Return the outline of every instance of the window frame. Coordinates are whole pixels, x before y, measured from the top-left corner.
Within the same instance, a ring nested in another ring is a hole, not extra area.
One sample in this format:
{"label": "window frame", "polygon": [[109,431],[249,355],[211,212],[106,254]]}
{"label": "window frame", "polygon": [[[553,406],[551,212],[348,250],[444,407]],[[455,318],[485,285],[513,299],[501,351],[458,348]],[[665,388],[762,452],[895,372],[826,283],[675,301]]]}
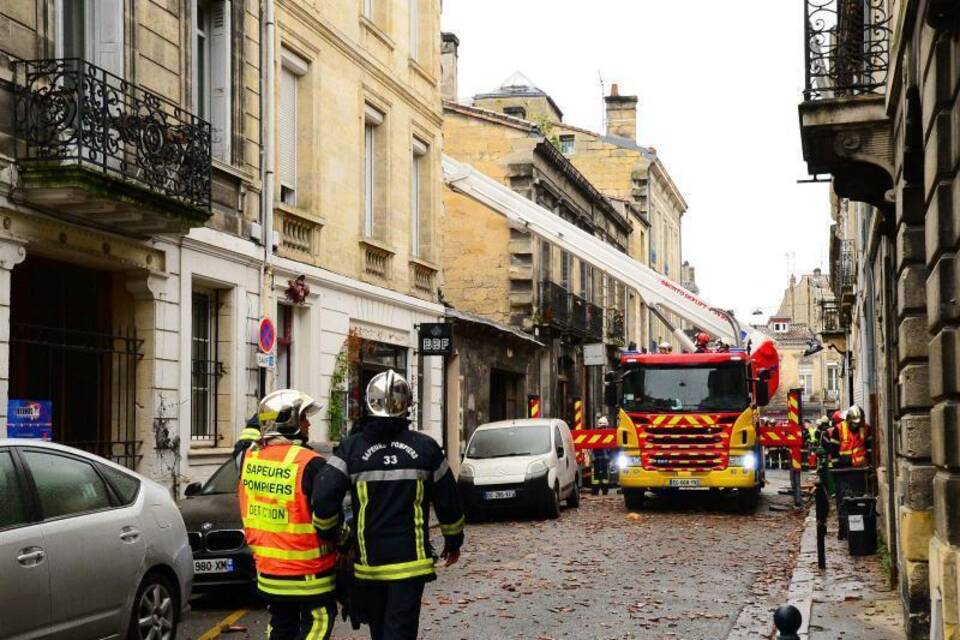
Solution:
{"label": "window frame", "polygon": [[[96,462],[91,460],[56,449],[49,449],[27,445],[19,448],[15,447],[20,455],[24,478],[27,485],[27,492],[32,493],[35,509],[36,523],[55,522],[92,514],[105,512],[120,508],[124,506],[111,483],[107,481]],[[44,516],[39,489],[32,471],[27,461],[23,455],[29,452],[60,457],[89,465],[103,484],[106,490],[109,504],[105,507],[51,517]]]}
{"label": "window frame", "polygon": [[[232,0],[192,0],[192,59],[191,80],[193,88],[193,108],[195,113],[211,125],[212,157],[227,164],[233,161],[233,131],[234,123],[233,102],[236,89],[233,70],[233,39]],[[215,35],[214,14],[222,10],[222,31]],[[217,90],[222,82],[223,104],[215,104],[214,95]],[[213,66],[215,58],[222,63],[222,68]],[[201,83],[201,48],[202,52],[203,79]],[[202,49],[199,43],[201,35],[203,39]]]}
{"label": "window frame", "polygon": [[7,452],[12,460],[14,477],[16,485],[22,496],[25,516],[25,521],[18,524],[0,527],[0,532],[11,531],[29,526],[33,526],[42,522],[39,504],[28,477],[26,467],[19,455],[19,447],[13,446],[0,447],[0,454]]}
{"label": "window frame", "polygon": [[423,241],[424,207],[423,189],[425,184],[430,182],[424,180],[424,164],[427,160],[429,152],[429,145],[414,135],[412,142],[411,159],[411,197],[410,226],[411,239],[410,248],[411,256],[415,258],[422,258],[424,251]]}
{"label": "window frame", "polygon": [[[190,327],[191,383],[191,410],[190,443],[210,443],[215,447],[219,442],[217,406],[218,389],[220,376],[207,371],[202,374],[210,382],[205,390],[208,405],[206,415],[208,423],[203,434],[197,434],[196,415],[196,407],[192,406],[198,389],[195,384],[196,371],[194,363],[199,360],[209,363],[214,363],[218,371],[221,363],[219,359],[219,322],[220,290],[194,287],[191,291],[191,323]],[[205,358],[199,359],[195,357],[195,347],[197,343],[196,330],[196,296],[204,296],[207,300],[206,322],[208,330],[206,345]]]}
{"label": "window frame", "polygon": [[[376,165],[378,145],[383,132],[378,130],[383,127],[386,119],[385,112],[365,101],[363,116],[364,130],[363,134],[362,177],[363,214],[362,237],[366,239],[378,239],[377,208],[380,195],[377,188],[378,174]],[[386,171],[386,167],[382,167],[381,171]]]}
{"label": "window frame", "polygon": [[[574,155],[575,152],[576,136],[572,134],[561,134],[559,137],[560,150],[563,155],[568,156]],[[569,149],[565,148],[567,143],[569,143]]]}
{"label": "window frame", "polygon": [[[277,142],[281,142],[283,130],[287,127],[291,127],[291,138],[296,139],[301,117],[302,88],[301,83],[310,70],[310,63],[285,47],[281,46],[279,84],[276,113],[277,121]],[[292,146],[292,176],[286,176],[284,170],[282,145],[277,144],[277,185],[279,189],[277,196],[282,204],[297,207],[300,199],[300,168],[299,144]],[[292,111],[292,119],[284,118],[283,86],[287,76],[293,79],[293,104],[289,107]]]}

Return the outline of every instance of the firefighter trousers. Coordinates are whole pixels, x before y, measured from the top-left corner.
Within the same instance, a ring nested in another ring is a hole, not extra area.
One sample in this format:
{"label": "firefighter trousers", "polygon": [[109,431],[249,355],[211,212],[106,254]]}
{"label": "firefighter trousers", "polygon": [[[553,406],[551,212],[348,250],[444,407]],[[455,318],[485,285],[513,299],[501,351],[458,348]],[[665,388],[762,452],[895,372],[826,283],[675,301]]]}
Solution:
{"label": "firefighter trousers", "polygon": [[290,602],[277,600],[268,602],[268,609],[270,613],[270,622],[267,628],[267,640],[328,640],[331,636],[336,614],[336,605],[330,600],[311,602]]}
{"label": "firefighter trousers", "polygon": [[421,601],[425,584],[423,580],[414,579],[401,581],[387,582],[360,581],[358,597],[362,599],[364,608],[370,628],[371,640],[417,640],[418,634]]}

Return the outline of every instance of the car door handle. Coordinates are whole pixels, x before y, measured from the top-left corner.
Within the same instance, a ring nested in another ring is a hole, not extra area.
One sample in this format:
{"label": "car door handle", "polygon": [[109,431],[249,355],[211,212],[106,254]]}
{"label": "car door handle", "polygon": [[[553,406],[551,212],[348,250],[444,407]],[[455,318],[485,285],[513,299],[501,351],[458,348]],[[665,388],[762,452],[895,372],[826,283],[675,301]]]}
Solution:
{"label": "car door handle", "polygon": [[20,550],[20,553],[17,558],[18,563],[24,566],[33,566],[42,562],[45,557],[45,551],[39,547],[27,547]]}
{"label": "car door handle", "polygon": [[120,538],[123,542],[132,543],[138,540],[140,536],[140,531],[133,527],[126,527],[121,530]]}

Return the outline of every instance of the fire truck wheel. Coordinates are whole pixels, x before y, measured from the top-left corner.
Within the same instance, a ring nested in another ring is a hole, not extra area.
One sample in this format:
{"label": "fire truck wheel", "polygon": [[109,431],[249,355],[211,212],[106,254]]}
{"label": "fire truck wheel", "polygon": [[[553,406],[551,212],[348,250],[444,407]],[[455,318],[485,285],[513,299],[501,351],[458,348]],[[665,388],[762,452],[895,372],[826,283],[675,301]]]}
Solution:
{"label": "fire truck wheel", "polygon": [[566,501],[566,505],[570,508],[578,508],[580,504],[580,485],[579,481],[576,481]]}
{"label": "fire truck wheel", "polygon": [[554,489],[550,494],[545,510],[545,516],[549,519],[557,519],[560,515],[560,488],[558,482],[554,488]]}
{"label": "fire truck wheel", "polygon": [[628,489],[624,488],[623,493],[626,510],[633,511],[642,509],[644,505],[645,491],[642,489]]}
{"label": "fire truck wheel", "polygon": [[758,505],[760,498],[761,491],[759,487],[755,488],[749,489],[742,489],[738,490],[737,499],[737,505],[741,511],[750,512],[754,511]]}

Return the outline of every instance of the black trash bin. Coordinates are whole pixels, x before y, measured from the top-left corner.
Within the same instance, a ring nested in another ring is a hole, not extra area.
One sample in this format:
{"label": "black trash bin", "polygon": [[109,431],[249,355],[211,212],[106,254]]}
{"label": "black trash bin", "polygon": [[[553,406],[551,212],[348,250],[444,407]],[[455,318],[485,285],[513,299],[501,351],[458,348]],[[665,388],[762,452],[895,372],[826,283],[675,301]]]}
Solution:
{"label": "black trash bin", "polygon": [[846,514],[847,526],[847,539],[850,556],[864,556],[876,554],[877,545],[877,523],[876,498],[864,496],[850,497],[844,499],[844,510]]}
{"label": "black trash bin", "polygon": [[845,539],[847,531],[847,519],[844,504],[844,500],[849,497],[858,497],[867,494],[868,475],[870,472],[870,468],[842,468],[840,469],[831,469],[830,472],[834,480],[838,519],[839,539]]}

